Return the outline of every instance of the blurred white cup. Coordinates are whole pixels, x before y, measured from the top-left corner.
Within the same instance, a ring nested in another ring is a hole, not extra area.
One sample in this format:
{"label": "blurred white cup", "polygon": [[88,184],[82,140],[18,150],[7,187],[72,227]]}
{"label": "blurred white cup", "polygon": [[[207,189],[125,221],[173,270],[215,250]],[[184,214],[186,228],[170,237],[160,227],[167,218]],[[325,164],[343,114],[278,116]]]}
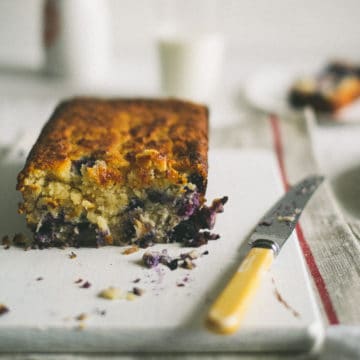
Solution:
{"label": "blurred white cup", "polygon": [[222,67],[224,48],[224,40],[217,28],[221,17],[217,0],[194,0],[190,1],[178,0],[161,0],[159,9],[161,13],[158,41],[158,48],[161,82],[161,88],[164,95],[180,97],[206,102],[210,101],[217,87]]}
{"label": "blurred white cup", "polygon": [[45,72],[48,74],[62,76],[67,79],[83,85],[103,83],[107,77],[110,65],[111,42],[109,24],[109,13],[106,0],[46,0],[44,11],[44,36],[45,58]]}
{"label": "blurred white cup", "polygon": [[165,95],[186,98],[206,102],[210,100],[216,89],[220,75],[223,59],[224,43],[222,37],[218,34],[207,34],[196,37],[183,37],[179,36],[165,37],[159,39],[158,44],[161,72],[161,82],[162,90]]}

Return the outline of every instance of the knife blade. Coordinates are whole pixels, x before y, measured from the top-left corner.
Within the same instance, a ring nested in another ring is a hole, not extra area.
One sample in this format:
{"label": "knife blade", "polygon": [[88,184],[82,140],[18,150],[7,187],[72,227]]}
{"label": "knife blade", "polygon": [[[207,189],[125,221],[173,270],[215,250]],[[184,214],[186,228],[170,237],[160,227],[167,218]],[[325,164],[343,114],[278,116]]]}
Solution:
{"label": "knife blade", "polygon": [[262,218],[256,226],[250,237],[249,245],[250,249],[247,255],[230,281],[211,306],[206,319],[206,324],[209,330],[221,334],[230,334],[235,332],[240,326],[247,309],[248,308],[260,285],[262,276],[270,267],[273,261],[293,231],[306,204],[324,179],[322,176],[309,176],[294,186],[278,200]]}

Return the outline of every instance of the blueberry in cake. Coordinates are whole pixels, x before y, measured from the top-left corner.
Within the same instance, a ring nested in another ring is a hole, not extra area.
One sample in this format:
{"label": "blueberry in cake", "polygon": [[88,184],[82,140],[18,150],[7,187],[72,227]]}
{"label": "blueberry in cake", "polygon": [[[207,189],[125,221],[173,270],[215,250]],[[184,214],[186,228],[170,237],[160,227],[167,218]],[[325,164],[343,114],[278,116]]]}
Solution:
{"label": "blueberry in cake", "polygon": [[300,78],[295,82],[290,90],[288,99],[290,104],[296,108],[301,108],[308,105],[314,108],[316,111],[324,113],[332,113],[350,103],[360,96],[360,66],[338,61],[329,63],[320,73],[312,77],[304,77]]}
{"label": "blueberry in cake", "polygon": [[205,205],[205,193],[207,184],[208,120],[208,109],[203,105],[172,99],[117,99],[75,98],[63,102],[57,108],[44,128],[29,155],[24,168],[18,176],[17,189],[22,193],[24,201],[19,208],[20,213],[25,213],[27,223],[34,234],[33,246],[41,248],[56,246],[93,246],[134,244],[144,247],[157,243],[178,241],[190,246],[198,246],[218,237],[208,231],[214,227],[216,213],[222,212],[227,196],[216,200],[209,206]]}

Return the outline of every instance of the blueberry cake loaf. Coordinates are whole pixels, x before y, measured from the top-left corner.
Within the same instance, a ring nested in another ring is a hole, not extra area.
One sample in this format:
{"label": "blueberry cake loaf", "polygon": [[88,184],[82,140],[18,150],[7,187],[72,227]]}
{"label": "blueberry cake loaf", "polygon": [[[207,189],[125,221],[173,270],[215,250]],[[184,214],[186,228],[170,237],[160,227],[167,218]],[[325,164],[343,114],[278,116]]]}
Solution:
{"label": "blueberry cake loaf", "polygon": [[34,234],[33,246],[41,248],[55,246],[92,246],[136,244],[143,248],[158,242],[182,242],[190,246],[199,246],[218,236],[209,232],[214,226],[216,214],[222,211],[227,198],[215,199],[210,206],[205,205],[205,193],[207,184],[208,112],[206,106],[173,99],[156,100],[152,99],[116,99],[76,98],[61,103],[43,129],[27,160],[24,168],[18,176],[17,188],[22,194],[24,200],[18,211],[25,214],[27,223]]}
{"label": "blueberry cake loaf", "polygon": [[312,107],[319,112],[328,113],[332,113],[350,103],[355,99],[360,97],[360,66],[357,66],[343,62],[332,62],[317,75],[313,77],[304,77],[297,80],[292,87],[289,93],[289,101],[292,106],[296,108],[301,108],[308,105]]}

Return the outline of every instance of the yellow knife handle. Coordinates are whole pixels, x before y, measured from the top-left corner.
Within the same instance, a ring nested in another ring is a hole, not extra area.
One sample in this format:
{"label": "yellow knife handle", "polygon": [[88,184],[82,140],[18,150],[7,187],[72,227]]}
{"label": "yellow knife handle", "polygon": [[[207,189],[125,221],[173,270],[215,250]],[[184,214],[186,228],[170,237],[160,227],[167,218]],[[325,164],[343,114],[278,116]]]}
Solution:
{"label": "yellow knife handle", "polygon": [[211,331],[222,334],[230,334],[235,332],[239,327],[246,311],[260,285],[263,274],[268,270],[274,259],[274,250],[267,248],[260,248],[254,247],[249,252],[228,284],[210,308],[206,322],[207,326]]}

